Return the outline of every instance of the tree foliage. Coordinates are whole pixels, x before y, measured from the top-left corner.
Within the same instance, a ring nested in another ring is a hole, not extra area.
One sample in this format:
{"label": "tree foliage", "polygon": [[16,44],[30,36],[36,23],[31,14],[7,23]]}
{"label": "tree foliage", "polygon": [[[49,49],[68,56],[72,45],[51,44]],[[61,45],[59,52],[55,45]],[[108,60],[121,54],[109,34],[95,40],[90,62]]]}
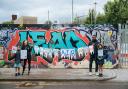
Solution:
{"label": "tree foliage", "polygon": [[94,24],[95,14],[95,13],[94,9],[90,9],[88,15],[89,16],[85,19],[84,23],[87,24]]}
{"label": "tree foliage", "polygon": [[13,24],[13,21],[6,21],[1,24]]}
{"label": "tree foliage", "polygon": [[[104,9],[104,14],[101,14],[99,13],[96,18],[96,23],[99,24],[105,24],[103,23],[109,24],[118,25],[116,24],[123,23],[121,24],[126,23],[127,20],[128,22],[128,0],[112,0],[114,1],[109,1],[105,4]],[[85,22],[84,20],[85,24],[93,24],[94,22],[94,13],[93,12],[89,10],[88,16],[85,20]],[[91,18],[92,16],[92,20]]]}
{"label": "tree foliage", "polygon": [[126,23],[126,22],[128,19],[128,0],[114,0],[113,2],[109,1],[107,3],[104,7],[105,15],[107,23],[114,24],[122,23]]}
{"label": "tree foliage", "polygon": [[103,14],[99,13],[96,18],[96,23],[101,24],[105,24],[106,22],[105,14]]}

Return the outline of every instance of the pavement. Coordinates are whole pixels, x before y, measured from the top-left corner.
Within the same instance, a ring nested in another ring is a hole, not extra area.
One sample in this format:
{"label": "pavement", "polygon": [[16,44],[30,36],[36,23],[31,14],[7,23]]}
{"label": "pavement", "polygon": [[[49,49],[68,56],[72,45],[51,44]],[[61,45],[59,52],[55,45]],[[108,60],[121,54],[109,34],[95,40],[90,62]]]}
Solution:
{"label": "pavement", "polygon": [[[14,76],[15,70],[14,68],[0,68],[0,81],[102,81],[115,79],[115,80],[112,81],[117,81],[120,79],[120,77],[117,77],[117,75],[118,70],[110,69],[104,69],[104,76],[102,77],[97,76],[94,74],[91,76],[90,77],[88,73],[88,69],[37,69],[39,68],[35,69],[31,69],[31,71],[30,75],[27,74],[27,70],[26,70],[24,75],[18,76],[16,77]],[[127,79],[126,80],[125,78],[124,76],[122,80],[125,79],[126,81],[128,79],[128,77],[127,75],[128,75],[127,73],[126,75],[124,74],[126,76],[127,78]],[[124,71],[120,72],[123,73],[123,72]],[[116,76],[117,78],[117,80],[116,80]]]}
{"label": "pavement", "polygon": [[115,71],[116,76],[117,77],[111,80],[108,81],[110,82],[122,82],[126,83],[127,82],[128,84],[128,69],[113,69],[114,73]]}

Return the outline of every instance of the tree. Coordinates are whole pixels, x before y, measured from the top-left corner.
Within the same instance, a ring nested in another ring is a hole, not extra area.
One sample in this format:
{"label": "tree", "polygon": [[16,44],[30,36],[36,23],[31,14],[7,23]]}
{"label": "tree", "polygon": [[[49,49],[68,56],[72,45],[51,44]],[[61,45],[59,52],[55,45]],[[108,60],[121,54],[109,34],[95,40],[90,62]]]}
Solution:
{"label": "tree", "polygon": [[105,24],[106,23],[106,19],[105,14],[101,14],[99,13],[96,18],[96,23],[99,24]]}
{"label": "tree", "polygon": [[6,21],[1,24],[14,24],[13,21]]}
{"label": "tree", "polygon": [[88,15],[89,16],[85,19],[84,24],[94,24],[95,17],[95,13],[94,9],[90,9]]}
{"label": "tree", "polygon": [[107,23],[114,24],[122,23],[126,23],[126,22],[128,19],[128,0],[114,0],[113,2],[109,1],[107,3],[104,7],[105,15]]}

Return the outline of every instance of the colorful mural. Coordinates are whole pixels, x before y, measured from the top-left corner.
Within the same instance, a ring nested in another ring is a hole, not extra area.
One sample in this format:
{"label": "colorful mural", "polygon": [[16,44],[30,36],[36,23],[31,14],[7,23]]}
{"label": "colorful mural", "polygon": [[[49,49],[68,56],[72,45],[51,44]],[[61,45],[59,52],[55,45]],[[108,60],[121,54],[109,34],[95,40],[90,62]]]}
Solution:
{"label": "colorful mural", "polygon": [[[5,63],[8,62],[9,55],[13,54],[11,52],[12,48],[18,44],[18,43],[22,43],[24,40],[28,40],[33,49],[32,50],[32,64],[35,65],[40,66],[44,65],[50,68],[63,68],[67,67],[76,68],[87,68],[88,66],[88,61],[90,56],[89,53],[89,49],[88,45],[90,41],[93,34],[96,34],[99,41],[103,43],[106,47],[106,49],[108,53],[108,55],[105,60],[105,67],[110,68],[112,68],[116,61],[113,57],[113,55],[116,45],[116,34],[117,34],[115,29],[110,27],[111,26],[105,27],[100,25],[99,27],[91,28],[81,28],[83,29],[76,27],[69,28],[65,28],[58,30],[52,29],[48,30],[40,28],[27,28],[24,30],[18,30],[18,28],[10,29],[5,28],[7,29],[0,30],[0,44],[5,48],[4,53],[4,59]],[[114,50],[110,52],[109,53],[110,50]]]}

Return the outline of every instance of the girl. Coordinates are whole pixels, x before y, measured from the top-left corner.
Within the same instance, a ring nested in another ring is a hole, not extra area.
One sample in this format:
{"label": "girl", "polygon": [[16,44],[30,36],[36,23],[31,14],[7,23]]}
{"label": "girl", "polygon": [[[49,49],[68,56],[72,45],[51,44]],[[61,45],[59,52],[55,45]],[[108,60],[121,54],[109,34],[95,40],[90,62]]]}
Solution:
{"label": "girl", "polygon": [[103,46],[104,45],[100,44],[98,46],[98,60],[99,72],[99,77],[103,77],[103,70],[104,58],[104,53]]}
{"label": "girl", "polygon": [[14,62],[15,71],[15,76],[19,76],[20,74],[21,61],[20,58],[20,46],[17,46],[17,50],[15,54],[10,58],[8,59],[10,60],[15,59],[15,62],[14,60],[15,63]]}

